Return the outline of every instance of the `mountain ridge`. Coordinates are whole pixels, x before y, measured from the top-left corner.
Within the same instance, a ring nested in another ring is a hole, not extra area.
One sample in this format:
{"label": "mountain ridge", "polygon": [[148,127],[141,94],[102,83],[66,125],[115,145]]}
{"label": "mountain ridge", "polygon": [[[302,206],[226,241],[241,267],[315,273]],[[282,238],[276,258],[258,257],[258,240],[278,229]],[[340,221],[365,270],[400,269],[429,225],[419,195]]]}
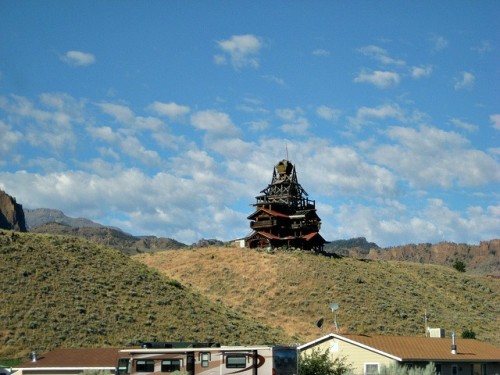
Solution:
{"label": "mountain ridge", "polygon": [[[500,276],[500,239],[483,240],[479,245],[459,244],[451,242],[408,244],[384,248],[379,247],[376,243],[367,241],[365,237],[350,238],[331,241],[324,246],[325,253],[371,260],[397,260],[436,264],[451,267],[456,261],[464,262],[467,272]],[[61,210],[43,209],[24,209],[28,229],[34,232],[72,235],[82,237],[100,244],[113,247],[129,255],[145,252],[153,252],[190,247],[174,239],[154,236],[134,236],[125,232],[118,228],[105,226],[85,218],[73,218],[66,216]],[[224,242],[214,239],[209,240],[201,239],[189,246],[197,247],[223,246]]]}

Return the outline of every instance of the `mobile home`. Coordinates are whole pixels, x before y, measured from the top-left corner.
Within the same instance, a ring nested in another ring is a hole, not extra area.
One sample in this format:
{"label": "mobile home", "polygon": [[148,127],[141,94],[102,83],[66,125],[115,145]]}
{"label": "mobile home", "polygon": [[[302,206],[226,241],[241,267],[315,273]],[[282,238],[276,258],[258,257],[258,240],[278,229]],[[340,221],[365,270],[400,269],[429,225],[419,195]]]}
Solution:
{"label": "mobile home", "polygon": [[126,349],[120,350],[120,358],[118,364],[118,375],[163,375],[177,371],[183,372],[192,375],[227,375],[231,374],[246,375],[298,375],[298,359],[296,347],[276,346],[260,345],[262,346],[216,346],[198,347],[154,348]]}

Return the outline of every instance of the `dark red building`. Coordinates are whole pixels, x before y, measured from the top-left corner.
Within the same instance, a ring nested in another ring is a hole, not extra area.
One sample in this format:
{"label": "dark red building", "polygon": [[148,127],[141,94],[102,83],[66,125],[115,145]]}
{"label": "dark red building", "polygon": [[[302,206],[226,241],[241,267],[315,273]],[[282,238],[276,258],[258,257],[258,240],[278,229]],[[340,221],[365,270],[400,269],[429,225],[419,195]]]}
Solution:
{"label": "dark red building", "polygon": [[252,248],[294,248],[306,250],[322,251],[325,241],[319,233],[321,221],[316,212],[315,201],[308,199],[308,195],[298,182],[295,167],[289,160],[282,160],[276,164],[273,173],[272,182],[256,198],[256,202],[253,206],[257,209],[247,218],[251,221],[250,226],[253,231],[246,239],[246,246]]}

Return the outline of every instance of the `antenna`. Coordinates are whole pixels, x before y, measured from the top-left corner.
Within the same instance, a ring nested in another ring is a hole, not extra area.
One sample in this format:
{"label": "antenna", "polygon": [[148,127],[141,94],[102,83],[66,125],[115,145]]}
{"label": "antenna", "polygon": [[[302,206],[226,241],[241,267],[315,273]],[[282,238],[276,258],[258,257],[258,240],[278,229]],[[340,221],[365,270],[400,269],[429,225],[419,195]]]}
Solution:
{"label": "antenna", "polygon": [[427,311],[425,308],[424,313],[424,319],[425,329],[425,333],[426,337],[427,337],[429,333],[428,320],[427,315]]}
{"label": "antenna", "polygon": [[287,144],[285,144],[286,152],[286,160],[289,160],[289,158]]}
{"label": "antenna", "polygon": [[339,330],[338,331],[337,316],[336,312],[339,308],[339,305],[337,303],[333,302],[329,305],[329,306],[332,311],[333,314],[334,312],[334,324],[337,334]]}

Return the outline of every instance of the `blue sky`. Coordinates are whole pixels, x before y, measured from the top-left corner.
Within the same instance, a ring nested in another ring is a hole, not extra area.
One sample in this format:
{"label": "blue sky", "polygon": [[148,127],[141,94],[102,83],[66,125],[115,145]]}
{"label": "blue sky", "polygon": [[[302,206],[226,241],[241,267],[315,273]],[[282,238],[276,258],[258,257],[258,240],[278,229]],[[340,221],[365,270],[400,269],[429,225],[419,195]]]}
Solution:
{"label": "blue sky", "polygon": [[500,3],[496,1],[274,1],[0,1],[0,186],[26,208],[54,208],[74,217],[86,217],[103,224],[117,226],[132,234],[170,237],[189,244],[203,238],[233,239],[247,235],[255,196],[270,183],[274,164],[287,157],[296,165],[299,182],[315,202],[322,221],[321,233],[328,241],[363,236],[381,246],[446,241],[474,243],[500,237],[500,159],[499,35]]}

